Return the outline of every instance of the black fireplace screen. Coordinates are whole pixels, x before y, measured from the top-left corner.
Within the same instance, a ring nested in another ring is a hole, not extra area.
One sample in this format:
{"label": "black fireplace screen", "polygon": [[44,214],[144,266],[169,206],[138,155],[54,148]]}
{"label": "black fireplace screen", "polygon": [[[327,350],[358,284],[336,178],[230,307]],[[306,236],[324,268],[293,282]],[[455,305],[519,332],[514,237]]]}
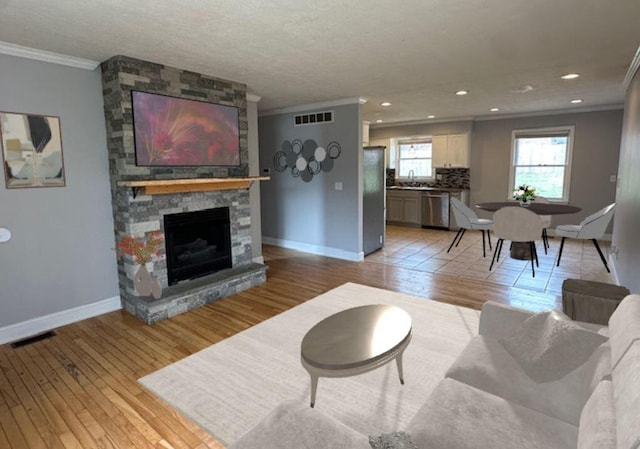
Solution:
{"label": "black fireplace screen", "polygon": [[198,211],[166,215],[164,219],[168,280],[170,286],[182,281],[196,278],[210,274],[232,266],[230,232],[229,207],[225,207]]}

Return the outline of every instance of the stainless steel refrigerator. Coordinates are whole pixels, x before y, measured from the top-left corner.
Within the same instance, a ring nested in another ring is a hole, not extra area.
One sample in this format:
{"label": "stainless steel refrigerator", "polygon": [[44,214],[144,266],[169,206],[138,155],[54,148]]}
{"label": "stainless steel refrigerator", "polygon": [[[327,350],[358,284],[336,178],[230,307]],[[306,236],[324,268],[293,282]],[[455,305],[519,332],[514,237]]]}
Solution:
{"label": "stainless steel refrigerator", "polygon": [[385,235],[385,146],[375,146],[373,147],[364,147],[364,155],[363,159],[364,163],[363,171],[364,181],[363,216],[363,250],[365,255],[369,254],[383,247]]}

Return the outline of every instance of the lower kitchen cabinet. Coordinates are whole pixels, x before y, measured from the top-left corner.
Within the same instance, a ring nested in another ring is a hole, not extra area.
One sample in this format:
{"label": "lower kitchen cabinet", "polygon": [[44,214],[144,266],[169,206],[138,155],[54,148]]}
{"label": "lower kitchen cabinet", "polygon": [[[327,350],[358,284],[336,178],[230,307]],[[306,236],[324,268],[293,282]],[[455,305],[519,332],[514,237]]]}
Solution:
{"label": "lower kitchen cabinet", "polygon": [[416,191],[387,190],[387,203],[386,207],[387,211],[387,221],[400,224],[421,225],[421,192]]}

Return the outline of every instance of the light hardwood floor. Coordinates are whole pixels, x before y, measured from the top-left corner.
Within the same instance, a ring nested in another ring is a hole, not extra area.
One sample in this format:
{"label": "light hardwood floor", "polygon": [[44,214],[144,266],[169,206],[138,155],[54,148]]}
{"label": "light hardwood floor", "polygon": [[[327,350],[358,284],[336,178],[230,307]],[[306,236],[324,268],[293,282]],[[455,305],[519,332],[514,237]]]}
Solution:
{"label": "light hardwood floor", "polygon": [[[0,449],[79,448],[88,449],[143,448],[223,448],[216,440],[139,385],[137,379],[346,282],[355,282],[467,307],[478,308],[489,299],[535,310],[559,306],[560,299],[557,293],[508,285],[486,279],[466,278],[457,273],[430,272],[406,262],[394,264],[391,258],[417,260],[416,252],[428,253],[430,232],[390,227],[386,250],[370,255],[363,263],[355,263],[265,246],[264,253],[269,270],[266,284],[152,326],[146,326],[124,312],[114,312],[57,329],[57,336],[19,349],[4,345],[0,346]],[[587,256],[580,255],[590,250],[579,243],[571,243],[566,264],[570,267]],[[440,231],[434,240],[450,241],[454,234]],[[469,244],[480,244],[473,236],[465,236]]]}

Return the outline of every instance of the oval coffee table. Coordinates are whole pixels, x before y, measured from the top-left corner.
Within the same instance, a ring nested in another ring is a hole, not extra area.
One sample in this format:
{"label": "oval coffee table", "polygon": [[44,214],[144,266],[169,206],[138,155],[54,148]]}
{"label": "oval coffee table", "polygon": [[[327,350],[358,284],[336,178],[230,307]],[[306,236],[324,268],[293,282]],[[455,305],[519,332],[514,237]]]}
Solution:
{"label": "oval coffee table", "polygon": [[395,359],[401,384],[404,384],[402,364],[402,356],[411,339],[411,317],[406,311],[394,306],[376,304],[363,306],[345,310],[328,317],[311,328],[303,338],[301,346],[301,363],[311,376],[311,397],[310,406],[314,407],[319,377],[347,377],[364,373],[375,369]]}

